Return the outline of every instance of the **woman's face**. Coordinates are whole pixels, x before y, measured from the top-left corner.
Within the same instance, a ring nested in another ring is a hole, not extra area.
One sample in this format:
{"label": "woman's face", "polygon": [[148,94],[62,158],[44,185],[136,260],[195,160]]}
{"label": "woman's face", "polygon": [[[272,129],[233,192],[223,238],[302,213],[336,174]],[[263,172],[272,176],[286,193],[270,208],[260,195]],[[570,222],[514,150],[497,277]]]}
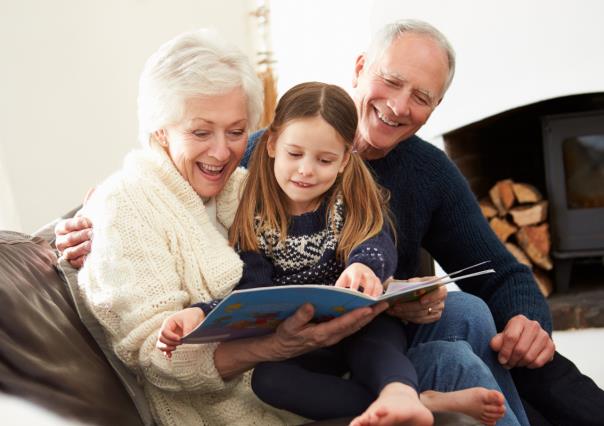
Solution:
{"label": "woman's face", "polygon": [[247,105],[245,93],[240,87],[221,95],[191,98],[186,101],[184,114],[180,122],[165,127],[159,138],[180,173],[201,197],[206,198],[213,197],[220,193],[232,173],[238,165],[245,150],[247,142]]}

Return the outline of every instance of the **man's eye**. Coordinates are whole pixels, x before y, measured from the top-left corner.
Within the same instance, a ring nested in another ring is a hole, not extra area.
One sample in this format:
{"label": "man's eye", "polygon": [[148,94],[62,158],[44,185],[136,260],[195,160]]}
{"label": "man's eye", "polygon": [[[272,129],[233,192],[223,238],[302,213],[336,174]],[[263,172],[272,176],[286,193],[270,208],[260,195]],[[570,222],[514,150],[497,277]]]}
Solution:
{"label": "man's eye", "polygon": [[429,100],[422,96],[415,96],[416,101],[421,105],[426,106],[430,104]]}

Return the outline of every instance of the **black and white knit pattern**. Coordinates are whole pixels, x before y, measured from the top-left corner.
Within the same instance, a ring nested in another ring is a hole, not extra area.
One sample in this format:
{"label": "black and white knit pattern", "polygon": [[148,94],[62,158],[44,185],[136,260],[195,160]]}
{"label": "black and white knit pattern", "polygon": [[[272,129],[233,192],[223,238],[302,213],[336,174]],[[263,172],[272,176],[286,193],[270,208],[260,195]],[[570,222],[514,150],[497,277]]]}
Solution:
{"label": "black and white knit pattern", "polygon": [[320,283],[332,283],[336,281],[345,266],[335,260],[335,253],[339,238],[344,222],[344,208],[342,199],[338,199],[327,217],[326,213],[327,207],[326,202],[316,211],[293,217],[289,225],[287,238],[283,242],[279,241],[280,235],[279,230],[274,229],[266,230],[259,235],[258,241],[260,251],[270,260],[274,267],[273,276],[273,283],[278,285],[291,284]]}

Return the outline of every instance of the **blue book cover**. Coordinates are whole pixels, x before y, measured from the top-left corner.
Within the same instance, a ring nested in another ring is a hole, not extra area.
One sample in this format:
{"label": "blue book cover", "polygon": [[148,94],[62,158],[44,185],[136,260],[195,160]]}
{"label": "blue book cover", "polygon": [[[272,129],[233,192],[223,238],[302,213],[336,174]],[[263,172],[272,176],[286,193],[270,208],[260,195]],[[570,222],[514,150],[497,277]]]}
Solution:
{"label": "blue book cover", "polygon": [[492,268],[456,277],[459,273],[486,263],[486,261],[450,274],[420,282],[392,281],[388,284],[386,292],[378,297],[372,297],[355,290],[325,285],[295,285],[267,287],[234,291],[217,305],[197,328],[183,338],[183,343],[202,343],[231,340],[262,335],[272,333],[282,321],[294,314],[297,309],[306,302],[312,304],[315,309],[314,322],[327,321],[358,308],[372,305],[382,301],[396,303],[417,300],[424,294],[450,282],[495,272]]}

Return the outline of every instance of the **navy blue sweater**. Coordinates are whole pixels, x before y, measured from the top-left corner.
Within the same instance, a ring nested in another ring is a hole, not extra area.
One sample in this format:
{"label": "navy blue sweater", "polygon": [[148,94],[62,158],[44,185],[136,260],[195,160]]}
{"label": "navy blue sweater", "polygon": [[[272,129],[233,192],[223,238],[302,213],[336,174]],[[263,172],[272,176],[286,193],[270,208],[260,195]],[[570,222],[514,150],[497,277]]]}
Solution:
{"label": "navy blue sweater", "polygon": [[240,253],[241,258],[244,262],[244,269],[242,277],[236,289],[242,289],[276,285],[305,284],[335,284],[345,267],[353,263],[361,263],[369,267],[382,282],[393,275],[396,267],[396,249],[390,233],[383,230],[377,235],[361,243],[351,251],[345,264],[336,259],[337,235],[344,225],[344,209],[341,201],[330,215],[330,221],[326,220],[327,206],[325,202],[315,211],[291,217],[285,242],[280,242],[278,232],[264,232],[259,239],[259,251],[253,252],[249,251]]}
{"label": "navy blue sweater", "polygon": [[[356,246],[349,254],[346,265],[336,259],[337,235],[343,228],[345,211],[342,201],[337,202],[327,221],[327,203],[324,203],[315,211],[291,217],[285,242],[280,242],[278,231],[264,232],[259,237],[259,251],[241,251],[240,256],[244,263],[242,277],[235,290],[271,286],[301,284],[335,284],[345,267],[353,263],[361,263],[369,267],[382,282],[393,275],[396,266],[397,254],[391,233],[383,229],[380,233]],[[201,308],[207,315],[222,299],[216,299],[208,303],[201,302],[191,306]]]}
{"label": "navy blue sweater", "polygon": [[[424,247],[446,271],[453,271],[488,259],[497,273],[464,280],[458,284],[463,290],[479,297],[487,303],[494,317],[497,329],[501,331],[512,317],[519,314],[538,321],[545,330],[551,333],[552,323],[548,306],[527,267],[518,263],[499,241],[482,215],[478,204],[465,179],[444,152],[415,136],[401,142],[383,158],[367,162],[381,185],[391,192],[390,207],[396,222],[398,261],[395,278],[404,279],[416,276],[419,266],[420,247]],[[246,165],[252,150],[262,132],[252,134],[242,164]]]}

